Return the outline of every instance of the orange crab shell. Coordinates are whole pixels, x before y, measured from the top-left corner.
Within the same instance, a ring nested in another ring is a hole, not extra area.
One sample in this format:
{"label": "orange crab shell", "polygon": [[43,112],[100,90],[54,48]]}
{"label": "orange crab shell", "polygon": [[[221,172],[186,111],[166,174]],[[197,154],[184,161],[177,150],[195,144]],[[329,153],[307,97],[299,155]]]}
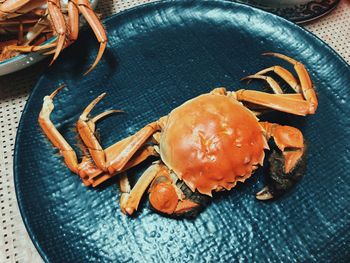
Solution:
{"label": "orange crab shell", "polygon": [[234,98],[216,94],[204,94],[186,102],[171,112],[163,129],[160,142],[160,153],[162,161],[181,179],[188,185],[192,191],[198,190],[202,194],[211,195],[213,190],[218,191],[224,189],[229,190],[235,186],[238,180],[242,182],[249,178],[258,164],[262,164],[264,157],[264,148],[268,148],[264,132],[255,115]]}

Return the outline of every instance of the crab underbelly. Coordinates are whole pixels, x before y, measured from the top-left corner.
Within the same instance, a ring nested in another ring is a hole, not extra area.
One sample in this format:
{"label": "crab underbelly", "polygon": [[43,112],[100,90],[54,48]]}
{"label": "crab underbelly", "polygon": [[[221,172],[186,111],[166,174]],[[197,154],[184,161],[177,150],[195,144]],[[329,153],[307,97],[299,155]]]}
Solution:
{"label": "crab underbelly", "polygon": [[258,164],[262,164],[264,157],[264,148],[267,144],[262,129],[254,115],[241,104],[234,99],[219,95],[205,94],[187,102],[174,110],[169,114],[168,121],[161,135],[160,148],[160,154],[163,162],[172,170],[195,192],[196,188],[200,193],[210,195],[214,191],[225,189],[229,190],[236,185],[237,181],[243,181],[249,177]]}

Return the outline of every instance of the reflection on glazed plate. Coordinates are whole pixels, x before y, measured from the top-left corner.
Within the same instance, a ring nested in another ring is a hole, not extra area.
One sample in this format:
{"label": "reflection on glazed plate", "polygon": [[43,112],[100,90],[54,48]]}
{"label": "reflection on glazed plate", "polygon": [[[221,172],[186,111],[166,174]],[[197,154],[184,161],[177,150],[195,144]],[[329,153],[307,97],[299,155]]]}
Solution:
{"label": "reflection on glazed plate", "polygon": [[278,6],[271,6],[265,5],[261,3],[263,1],[245,0],[237,0],[237,2],[243,3],[257,7],[285,18],[291,21],[298,23],[305,23],[319,18],[329,13],[339,4],[340,0],[318,0],[310,1],[306,4],[296,5],[285,5],[281,4]]}
{"label": "reflection on glazed plate", "polygon": [[[6,75],[20,70],[28,67],[40,61],[46,57],[47,56],[40,52],[33,52],[31,53],[25,54],[21,54],[19,55],[0,62],[0,76]],[[42,44],[43,45],[51,43],[55,41],[57,37],[53,37]],[[95,8],[97,4],[98,0],[90,0],[92,7]]]}

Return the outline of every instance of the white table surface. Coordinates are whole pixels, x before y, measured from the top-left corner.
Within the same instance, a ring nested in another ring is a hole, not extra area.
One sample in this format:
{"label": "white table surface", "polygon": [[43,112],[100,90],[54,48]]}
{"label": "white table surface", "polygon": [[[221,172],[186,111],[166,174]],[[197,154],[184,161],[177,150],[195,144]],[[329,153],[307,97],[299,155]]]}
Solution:
{"label": "white table surface", "polygon": [[[14,142],[19,121],[23,108],[30,92],[40,75],[48,64],[48,59],[26,70],[6,76],[0,77],[0,211],[0,262],[6,263],[23,262],[42,262],[42,260],[32,243],[24,226],[18,207],[15,193],[13,177],[13,158]],[[343,0],[333,12],[327,16],[303,26],[312,32],[327,43],[335,50],[350,64],[350,0]],[[106,17],[125,9],[144,3],[151,2],[151,0],[100,0],[97,11]]]}

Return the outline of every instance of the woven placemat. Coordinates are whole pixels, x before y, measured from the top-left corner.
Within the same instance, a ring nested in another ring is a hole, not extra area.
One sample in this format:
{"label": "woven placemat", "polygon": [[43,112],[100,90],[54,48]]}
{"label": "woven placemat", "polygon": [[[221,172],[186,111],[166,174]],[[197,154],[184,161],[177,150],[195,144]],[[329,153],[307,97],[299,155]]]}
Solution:
{"label": "woven placemat", "polygon": [[[16,199],[13,178],[13,152],[16,133],[17,128],[22,111],[31,90],[40,75],[47,66],[49,60],[46,60],[28,69],[0,78],[0,208],[1,212],[0,223],[0,262],[8,263],[19,262],[43,262],[33,245],[28,235],[21,218]],[[339,5],[332,13],[318,20],[305,25],[306,28],[315,34],[326,42],[335,50],[350,64],[350,2],[343,0]],[[153,1],[148,0],[132,0],[128,1],[104,0],[99,2],[97,11],[106,17],[128,8]]]}

